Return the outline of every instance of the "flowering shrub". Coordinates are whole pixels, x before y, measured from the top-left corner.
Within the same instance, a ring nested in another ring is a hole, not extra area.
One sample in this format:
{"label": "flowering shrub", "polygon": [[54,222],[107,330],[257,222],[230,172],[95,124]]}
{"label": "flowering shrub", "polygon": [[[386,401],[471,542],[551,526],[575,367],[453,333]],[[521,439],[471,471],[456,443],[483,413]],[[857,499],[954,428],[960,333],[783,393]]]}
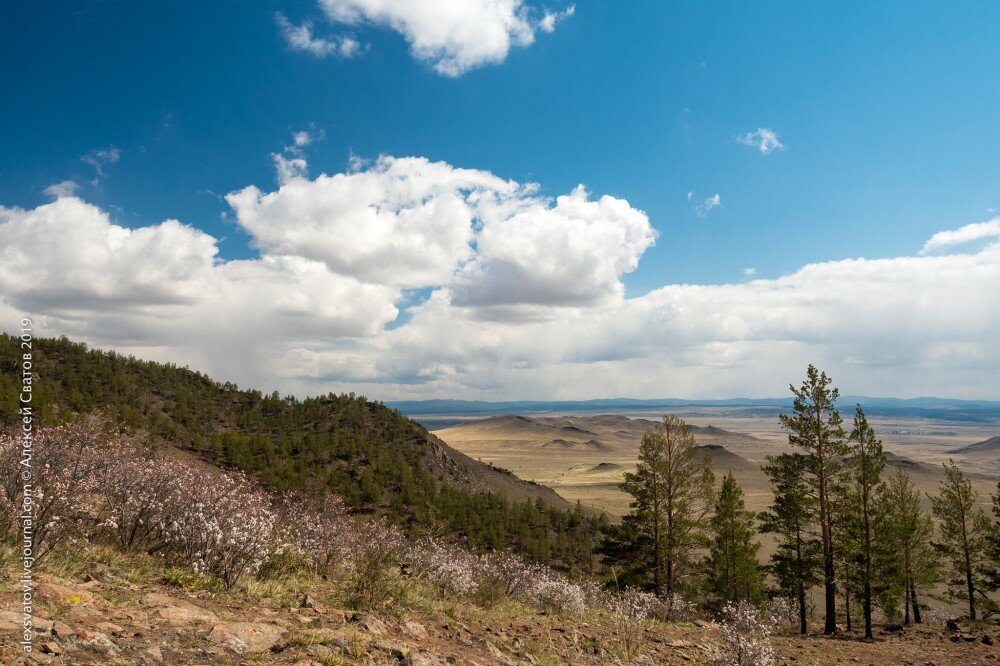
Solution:
{"label": "flowering shrub", "polygon": [[445,547],[431,538],[420,543],[410,550],[409,561],[414,572],[429,582],[436,590],[440,596],[466,596],[474,594],[478,588],[476,577],[480,563],[479,558],[462,549]]}
{"label": "flowering shrub", "polygon": [[280,521],[286,539],[313,573],[326,577],[343,570],[354,546],[354,526],[342,501],[337,496],[327,495],[318,501],[310,501],[299,493],[286,493],[279,502]]}
{"label": "flowering shrub", "polygon": [[624,661],[630,661],[640,652],[645,641],[645,630],[648,619],[654,617],[660,609],[662,601],[654,595],[634,588],[627,588],[622,591],[612,593],[606,596],[605,604],[610,612],[616,626],[618,639],[622,649]]}
{"label": "flowering shrub", "polygon": [[189,473],[189,464],[161,455],[148,455],[137,447],[120,439],[105,443],[102,453],[109,462],[98,474],[95,507],[97,516],[101,519],[99,527],[111,530],[118,545],[127,550],[141,550],[152,553],[159,551],[169,544],[162,526],[173,524],[188,508],[186,497],[180,491]]}
{"label": "flowering shrub", "polygon": [[587,607],[584,593],[581,587],[559,576],[553,576],[547,579],[540,581],[533,585],[530,595],[532,601],[547,611],[567,615],[575,615],[584,613]]}
{"label": "flowering shrub", "polygon": [[[57,546],[66,540],[84,536],[91,517],[90,497],[96,488],[99,472],[107,461],[95,452],[104,435],[100,420],[94,416],[76,422],[55,428],[41,429],[35,433],[33,446],[31,496],[27,501],[33,506],[33,534],[35,563],[39,562]],[[5,506],[19,512],[25,500],[20,472],[21,441],[16,432],[5,432],[0,437],[0,483]],[[4,527],[8,532],[12,529],[16,513],[7,513],[7,523]]]}
{"label": "flowering shrub", "polygon": [[372,609],[384,605],[392,596],[398,585],[397,575],[401,559],[404,539],[398,529],[388,524],[383,520],[357,521],[354,528],[352,555],[347,562],[346,587],[349,603],[358,608]]}
{"label": "flowering shrub", "polygon": [[241,474],[216,474],[187,467],[174,489],[172,501],[183,502],[186,508],[160,525],[169,551],[178,555],[198,573],[210,573],[218,576],[229,591],[244,574],[256,574],[271,555],[280,550],[277,512],[272,508],[270,495],[255,487]]}
{"label": "flowering shrub", "polygon": [[773,666],[776,662],[770,639],[771,631],[771,622],[769,617],[747,602],[742,601],[737,604],[727,603],[723,611],[724,618],[722,623],[723,637],[722,643],[711,656],[711,662],[728,666]]}
{"label": "flowering shrub", "polygon": [[775,597],[769,601],[766,607],[766,612],[775,628],[789,629],[793,629],[797,630],[799,626],[799,618],[798,603],[794,598],[786,597]]}

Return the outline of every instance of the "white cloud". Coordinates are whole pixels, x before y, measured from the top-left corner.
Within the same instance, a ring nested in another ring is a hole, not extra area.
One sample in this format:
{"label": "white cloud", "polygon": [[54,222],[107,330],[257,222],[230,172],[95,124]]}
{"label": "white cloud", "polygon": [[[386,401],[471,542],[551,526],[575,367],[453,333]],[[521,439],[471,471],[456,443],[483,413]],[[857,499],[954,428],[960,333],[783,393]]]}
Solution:
{"label": "white cloud", "polygon": [[299,156],[288,156],[273,152],[272,157],[275,166],[277,179],[280,184],[284,184],[295,178],[306,177],[308,170],[308,164],[306,158]]}
{"label": "white cloud", "polygon": [[756,267],[748,267],[743,269],[743,275],[747,277],[752,277],[756,275],[757,271]]}
{"label": "white cloud", "polygon": [[550,10],[546,10],[538,25],[539,29],[544,32],[549,33],[554,32],[557,23],[575,14],[575,5],[571,5],[564,10],[555,12]]}
{"label": "white cloud", "polygon": [[68,179],[63,181],[52,184],[43,190],[45,194],[54,198],[66,197],[75,195],[81,189],[78,182]]}
{"label": "white cloud", "polygon": [[108,165],[117,163],[120,159],[122,154],[121,150],[113,146],[103,149],[96,149],[79,158],[81,161],[91,166],[95,169],[95,177],[91,183],[97,185],[106,175],[104,167]]}
{"label": "white cloud", "polygon": [[314,138],[309,131],[304,131],[293,132],[293,142],[295,147],[301,148],[309,145],[313,142]]}
{"label": "white cloud", "polygon": [[742,136],[736,137],[736,141],[741,144],[755,149],[762,154],[767,155],[773,152],[784,150],[785,146],[780,141],[776,132],[768,128],[759,128]]}
{"label": "white cloud", "polygon": [[623,298],[624,290],[620,277],[636,268],[643,252],[653,244],[656,235],[644,213],[631,207],[627,201],[606,196],[592,202],[582,184],[570,194],[558,197],[553,207],[545,200],[526,198],[517,201],[514,210],[483,211],[484,224],[477,237],[476,258],[464,266],[453,290],[456,305],[501,306],[539,305],[544,306],[588,305]]}
{"label": "white cloud", "polygon": [[687,201],[691,204],[694,211],[699,217],[705,217],[714,209],[721,206],[721,197],[719,193],[710,196],[700,202],[694,201],[694,192],[687,192]]}
{"label": "white cloud", "polygon": [[322,38],[315,36],[311,22],[305,22],[299,25],[292,24],[283,14],[277,13],[275,19],[285,41],[292,50],[309,53],[318,58],[329,56],[338,56],[344,58],[349,58],[357,54],[361,47],[360,43],[350,36],[340,35],[328,38]]}
{"label": "white cloud", "polygon": [[[192,365],[224,380],[300,394],[349,389],[378,397],[579,398],[620,395],[709,397],[781,394],[811,361],[829,371],[842,389],[850,393],[1000,398],[1000,349],[994,343],[1000,320],[1000,234],[972,225],[934,235],[933,249],[971,240],[988,241],[968,252],[809,264],[783,277],[717,285],[669,284],[637,297],[624,294],[619,277],[634,268],[655,237],[645,215],[620,198],[589,195],[581,188],[549,201],[534,187],[424,159],[383,157],[350,173],[292,179],[268,194],[250,186],[227,197],[239,220],[262,253],[258,259],[222,260],[216,238],[174,220],[132,230],[117,224],[103,210],[69,195],[30,210],[0,208],[0,317],[9,322],[31,314],[41,335],[66,335],[141,356]],[[398,308],[416,302],[398,322]]]}
{"label": "white cloud", "polygon": [[925,255],[947,248],[980,240],[1000,238],[1000,216],[985,222],[969,224],[954,230],[943,231],[934,234],[924,245],[920,254]]}
{"label": "white cloud", "polygon": [[527,46],[533,43],[537,30],[551,32],[559,19],[573,15],[572,6],[559,13],[547,12],[538,21],[532,17],[535,11],[521,0],[424,0],[418,3],[411,0],[318,0],[330,21],[353,26],[366,22],[396,30],[408,41],[414,57],[431,64],[436,71],[447,76],[458,76],[475,67],[504,61],[511,48]]}

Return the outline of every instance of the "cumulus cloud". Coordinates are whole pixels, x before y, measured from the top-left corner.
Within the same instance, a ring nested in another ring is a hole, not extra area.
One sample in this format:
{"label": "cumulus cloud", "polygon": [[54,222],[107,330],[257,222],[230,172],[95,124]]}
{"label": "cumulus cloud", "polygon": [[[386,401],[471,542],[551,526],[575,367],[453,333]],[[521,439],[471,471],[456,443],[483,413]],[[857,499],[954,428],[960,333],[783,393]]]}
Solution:
{"label": "cumulus cloud", "polygon": [[926,242],[921,251],[921,255],[925,255],[951,247],[986,239],[993,239],[1000,238],[1000,216],[985,222],[969,224],[954,230],[949,230],[936,233]]}
{"label": "cumulus cloud", "polygon": [[997,398],[1000,351],[993,342],[1000,323],[1000,235],[993,226],[969,225],[935,235],[928,243],[935,250],[971,240],[986,241],[970,251],[810,264],[781,277],[718,285],[672,284],[630,297],[621,286],[621,276],[634,269],[656,236],[644,214],[621,198],[591,195],[582,187],[550,200],[537,187],[426,159],[382,157],[349,173],[293,178],[268,194],[250,186],[229,195],[228,202],[260,251],[258,259],[220,260],[217,239],[173,219],[133,230],[116,223],[100,208],[68,195],[33,209],[0,208],[0,315],[10,322],[31,314],[41,335],[65,335],[150,358],[190,364],[225,380],[301,394],[349,389],[379,397],[580,398],[617,395],[710,397],[778,394],[812,361],[830,372],[844,391],[854,393]]}
{"label": "cumulus cloud", "polygon": [[570,7],[561,12],[545,12],[540,19],[534,18],[538,11],[519,0],[427,0],[420,2],[409,0],[318,0],[328,19],[334,22],[354,26],[367,22],[392,29],[401,34],[410,45],[414,57],[429,64],[440,74],[456,77],[475,67],[505,61],[511,48],[528,46],[533,43],[537,31],[552,32],[558,21],[573,14],[574,8]]}
{"label": "cumulus cloud", "polygon": [[283,14],[279,13],[274,18],[285,41],[292,50],[308,53],[318,58],[329,56],[338,56],[344,58],[349,58],[357,54],[361,47],[360,43],[352,37],[343,35],[327,38],[319,38],[314,34],[312,22],[306,22],[298,25],[292,24]]}
{"label": "cumulus cloud", "polygon": [[52,184],[44,189],[44,193],[49,196],[56,198],[75,195],[80,190],[80,184],[70,178],[63,181]]}
{"label": "cumulus cloud", "polygon": [[743,275],[747,277],[752,277],[756,275],[757,271],[757,267],[747,267],[743,269]]}
{"label": "cumulus cloud", "polygon": [[592,201],[582,184],[570,194],[558,197],[553,207],[543,200],[528,198],[518,201],[515,210],[485,211],[483,226],[477,237],[476,258],[464,266],[453,290],[456,305],[497,306],[540,305],[546,306],[590,305],[624,297],[624,288],[619,277],[636,269],[641,256],[653,243],[656,235],[644,213],[631,207],[627,201],[608,196]]}
{"label": "cumulus cloud", "polygon": [[758,129],[741,136],[736,137],[736,141],[742,145],[756,149],[759,153],[766,155],[770,154],[774,152],[784,150],[785,146],[780,141],[776,132],[768,128],[758,128]]}

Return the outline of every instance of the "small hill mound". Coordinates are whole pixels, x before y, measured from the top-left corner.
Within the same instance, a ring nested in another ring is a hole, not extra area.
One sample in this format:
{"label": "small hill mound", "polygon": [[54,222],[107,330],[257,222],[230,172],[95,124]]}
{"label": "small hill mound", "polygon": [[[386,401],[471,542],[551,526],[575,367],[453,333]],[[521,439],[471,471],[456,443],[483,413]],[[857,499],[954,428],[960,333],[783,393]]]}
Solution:
{"label": "small hill mound", "polygon": [[1000,455],[1000,436],[996,436],[986,440],[962,447],[951,450],[949,453],[964,455],[972,455],[987,454]]}
{"label": "small hill mound", "polygon": [[557,438],[543,444],[540,446],[548,448],[560,448],[568,450],[607,450],[609,447],[597,440],[592,439],[582,442]]}
{"label": "small hill mound", "polygon": [[594,466],[587,470],[589,472],[595,473],[615,471],[623,468],[623,466],[619,464],[607,462],[603,462]]}
{"label": "small hill mound", "polygon": [[717,472],[733,472],[756,471],[759,469],[759,465],[743,457],[733,453],[721,445],[709,444],[698,446],[698,455],[703,458],[711,456],[712,468]]}

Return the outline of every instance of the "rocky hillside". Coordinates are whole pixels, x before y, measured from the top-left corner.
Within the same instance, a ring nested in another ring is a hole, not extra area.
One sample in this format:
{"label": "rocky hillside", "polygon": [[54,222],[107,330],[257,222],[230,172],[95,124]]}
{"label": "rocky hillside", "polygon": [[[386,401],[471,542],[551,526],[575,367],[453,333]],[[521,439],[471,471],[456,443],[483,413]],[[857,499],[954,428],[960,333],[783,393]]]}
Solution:
{"label": "rocky hillside", "polygon": [[[456,451],[415,422],[386,406],[354,395],[326,395],[302,400],[221,384],[196,371],[96,350],[65,339],[36,339],[34,405],[43,423],[54,423],[71,416],[97,411],[159,445],[177,448],[225,468],[243,470],[261,479],[268,487],[281,491],[292,489],[310,494],[336,493],[358,512],[385,515],[414,534],[442,524],[476,548],[513,547],[539,560],[569,568],[590,560],[590,544],[601,519],[576,510],[551,489],[529,482]],[[0,334],[0,423],[15,418],[18,387],[18,349],[13,337]]]}
{"label": "rocky hillside", "polygon": [[[225,595],[205,589],[174,571],[164,571],[145,558],[127,560],[94,551],[90,562],[64,566],[61,575],[46,574],[39,580],[35,621],[35,654],[26,663],[87,665],[92,664],[291,664],[309,666],[352,664],[444,665],[633,664],[706,664],[712,650],[724,640],[722,630],[699,620],[670,622],[652,620],[625,633],[613,617],[602,613],[573,618],[506,605],[488,610],[447,600],[411,595],[409,606],[380,613],[356,612],[340,608],[336,588],[317,580],[283,589],[258,589],[251,593]],[[779,664],[936,664],[991,665],[1000,664],[1000,651],[994,643],[996,627],[948,626],[941,619],[918,627],[881,627],[870,644],[849,632],[835,639],[797,636],[779,628],[771,641]],[[13,664],[21,622],[14,571],[6,571],[0,585],[0,660]],[[624,659],[626,637],[636,649],[630,660]]]}

